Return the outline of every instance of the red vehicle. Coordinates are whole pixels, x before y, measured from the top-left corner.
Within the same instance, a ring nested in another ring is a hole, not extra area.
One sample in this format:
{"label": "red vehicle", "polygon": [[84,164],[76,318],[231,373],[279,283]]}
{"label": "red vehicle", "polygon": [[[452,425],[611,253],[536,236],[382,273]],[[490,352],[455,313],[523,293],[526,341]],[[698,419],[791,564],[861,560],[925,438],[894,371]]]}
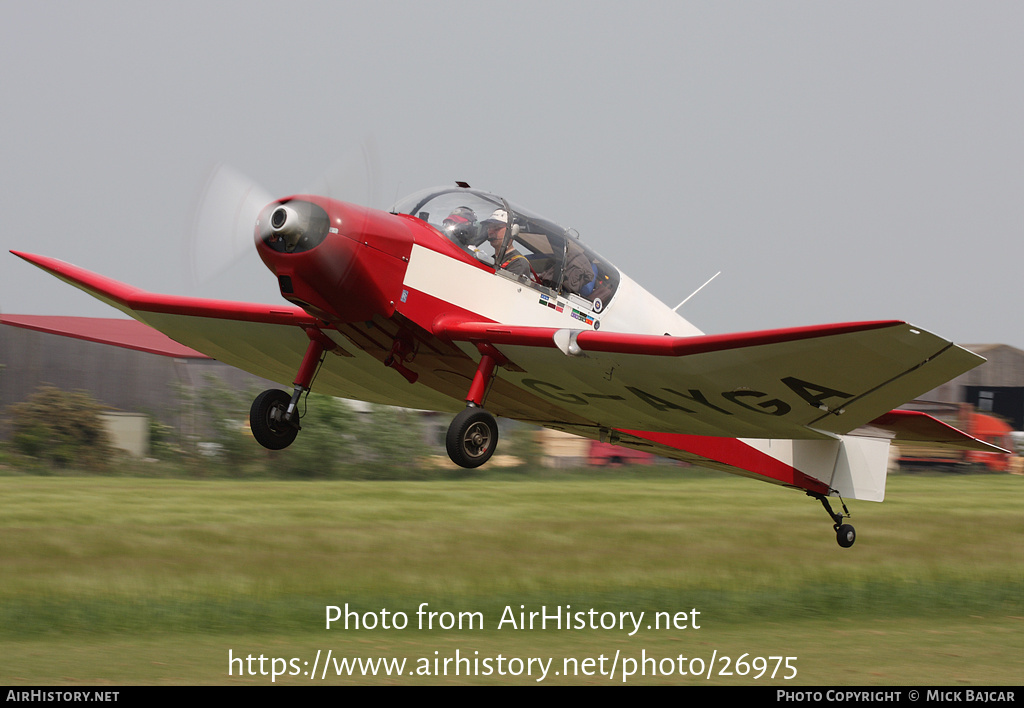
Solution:
{"label": "red vehicle", "polygon": [[591,466],[602,467],[616,467],[624,465],[652,465],[656,457],[650,453],[604,442],[596,441],[591,441],[590,445],[588,462]]}

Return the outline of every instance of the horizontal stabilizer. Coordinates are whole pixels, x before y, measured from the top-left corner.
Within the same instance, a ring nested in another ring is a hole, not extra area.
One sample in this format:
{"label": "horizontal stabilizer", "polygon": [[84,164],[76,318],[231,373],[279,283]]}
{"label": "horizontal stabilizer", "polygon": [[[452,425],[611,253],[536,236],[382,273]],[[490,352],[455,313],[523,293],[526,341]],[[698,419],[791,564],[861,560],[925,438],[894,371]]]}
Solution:
{"label": "horizontal stabilizer", "polygon": [[[918,443],[954,449],[1002,453],[1011,452],[970,435],[932,416],[920,411],[894,410],[873,420],[865,431],[869,434],[871,428],[884,430],[891,434],[893,442]],[[855,434],[862,434],[859,429]]]}

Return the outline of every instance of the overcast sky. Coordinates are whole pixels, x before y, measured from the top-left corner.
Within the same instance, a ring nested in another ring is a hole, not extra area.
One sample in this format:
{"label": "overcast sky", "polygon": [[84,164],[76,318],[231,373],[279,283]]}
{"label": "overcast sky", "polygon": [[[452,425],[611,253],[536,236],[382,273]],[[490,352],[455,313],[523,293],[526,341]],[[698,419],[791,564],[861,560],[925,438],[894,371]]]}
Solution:
{"label": "overcast sky", "polygon": [[[194,283],[190,262],[198,204],[216,165],[229,165],[276,197],[307,190],[327,173],[350,188],[353,199],[386,209],[399,195],[464,179],[578,231],[594,248],[671,307],[720,269],[724,273],[681,310],[700,329],[713,333],[870,319],[903,319],[961,343],[1001,342],[1024,348],[1020,277],[1024,260],[1024,5],[1018,2],[480,2],[7,2],[0,34],[2,161],[0,180],[4,247],[54,256],[151,291],[279,302],[275,281],[252,252],[217,279]],[[7,313],[115,316],[117,312],[4,252],[0,257],[0,310]]]}

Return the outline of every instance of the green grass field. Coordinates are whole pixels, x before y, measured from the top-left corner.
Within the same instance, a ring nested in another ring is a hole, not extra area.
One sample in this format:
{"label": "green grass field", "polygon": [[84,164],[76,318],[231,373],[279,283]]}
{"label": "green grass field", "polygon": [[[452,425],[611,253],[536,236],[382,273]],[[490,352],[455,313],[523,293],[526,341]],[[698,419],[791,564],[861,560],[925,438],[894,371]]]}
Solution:
{"label": "green grass field", "polygon": [[[885,504],[850,502],[859,539],[853,549],[840,549],[820,504],[795,492],[738,478],[688,473],[677,477],[623,473],[516,480],[496,478],[425,482],[311,482],[0,476],[0,685],[115,684],[271,684],[270,670],[285,671],[274,683],[535,683],[543,666],[526,659],[551,659],[543,683],[620,683],[631,659],[637,672],[626,683],[834,685],[1015,685],[1024,680],[1024,478],[1008,476],[891,476]],[[611,623],[622,612],[645,613],[639,629],[524,629],[498,625],[507,606],[516,613],[565,608]],[[334,657],[406,657],[403,676],[385,676],[319,677],[329,649]],[[380,623],[383,609],[395,623],[405,612],[407,628],[344,629],[342,620],[325,630],[325,607],[346,605]],[[439,622],[474,612],[484,628],[418,629],[417,610],[423,602]],[[653,628],[655,613],[691,612],[685,628]],[[459,651],[461,675],[433,675]],[[467,678],[464,669],[487,658],[492,674]],[[776,656],[795,657],[796,679],[779,665]],[[565,677],[566,658],[576,662],[577,674]]]}

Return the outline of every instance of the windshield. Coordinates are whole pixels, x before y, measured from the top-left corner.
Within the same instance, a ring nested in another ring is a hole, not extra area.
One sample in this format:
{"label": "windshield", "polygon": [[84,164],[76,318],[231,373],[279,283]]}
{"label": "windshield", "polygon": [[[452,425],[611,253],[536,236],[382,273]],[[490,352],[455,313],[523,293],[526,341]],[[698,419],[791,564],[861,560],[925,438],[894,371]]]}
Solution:
{"label": "windshield", "polygon": [[567,296],[575,295],[598,312],[609,302],[619,283],[619,271],[580,241],[576,232],[527,211],[495,195],[462,187],[428,189],[409,196],[395,204],[391,212],[415,216],[432,225],[459,247],[479,260],[495,267],[496,272],[520,279],[536,288]]}

